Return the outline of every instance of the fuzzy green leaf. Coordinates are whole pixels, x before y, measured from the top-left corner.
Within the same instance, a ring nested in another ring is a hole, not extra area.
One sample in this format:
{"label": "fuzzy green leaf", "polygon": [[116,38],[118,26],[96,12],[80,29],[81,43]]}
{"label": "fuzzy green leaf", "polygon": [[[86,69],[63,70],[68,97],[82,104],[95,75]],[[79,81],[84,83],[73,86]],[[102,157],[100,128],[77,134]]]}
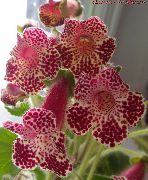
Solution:
{"label": "fuzzy green leaf", "polygon": [[11,106],[5,106],[5,109],[12,115],[17,116],[21,116],[30,108],[29,103],[23,103],[25,102],[19,104],[21,105],[19,107]]}
{"label": "fuzzy green leaf", "polygon": [[17,168],[12,162],[12,146],[13,142],[16,138],[17,136],[6,129],[4,128],[0,128],[0,178],[1,180],[3,176],[7,174],[12,175],[10,176],[15,176],[19,173],[20,169]]}

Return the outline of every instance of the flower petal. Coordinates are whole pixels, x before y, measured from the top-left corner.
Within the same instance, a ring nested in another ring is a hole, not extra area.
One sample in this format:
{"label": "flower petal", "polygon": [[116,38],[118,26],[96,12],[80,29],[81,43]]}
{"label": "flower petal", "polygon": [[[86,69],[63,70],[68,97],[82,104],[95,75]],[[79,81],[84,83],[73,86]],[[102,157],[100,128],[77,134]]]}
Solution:
{"label": "flower petal", "polygon": [[119,113],[115,111],[110,114],[111,115],[98,116],[98,123],[94,123],[94,128],[92,134],[96,140],[110,147],[113,147],[121,143],[127,136],[127,125],[126,121],[121,122],[121,120],[120,113]]}
{"label": "flower petal", "polygon": [[44,77],[39,71],[39,69],[30,69],[30,70],[26,68],[27,69],[22,69],[24,68],[20,69],[19,74],[19,75],[16,80],[15,83],[19,86],[21,90],[25,92],[27,94],[34,94],[41,90],[45,87],[45,84],[41,81],[45,78]]}
{"label": "flower petal", "polygon": [[111,58],[115,49],[115,39],[110,37],[105,37],[107,38],[102,39],[104,40],[96,41],[96,48],[94,50],[94,54],[97,58],[98,55],[98,61],[100,61],[100,64],[106,64]]}
{"label": "flower petal", "polygon": [[[61,66],[61,61],[59,51],[54,48],[49,47],[46,53],[45,51],[43,55],[43,53],[39,55],[40,60],[38,66],[38,68],[43,75],[44,75],[44,79],[48,79],[46,78],[50,79],[54,78],[58,72],[58,71]],[[51,44],[51,41],[50,42]]]}
{"label": "flower petal", "polygon": [[129,90],[129,86],[123,82],[119,75],[119,73],[113,68],[107,68],[103,70],[102,70],[97,77],[98,80],[97,81],[98,89],[106,89],[106,91],[110,91],[113,94],[118,96],[118,91],[120,95],[121,91],[122,92],[128,91]]}
{"label": "flower petal", "polygon": [[23,124],[13,122],[9,121],[7,121],[3,123],[3,127],[11,131],[20,135],[23,135],[24,128]]}
{"label": "flower petal", "polygon": [[15,165],[22,169],[34,169],[36,166],[35,151],[33,151],[33,149],[26,140],[23,140],[19,138],[17,138],[14,143],[13,148],[13,156],[12,154],[13,161]]}
{"label": "flower petal", "polygon": [[13,59],[15,58],[10,58],[7,62],[6,67],[6,71],[5,80],[10,81],[10,82],[15,81],[18,75],[19,71],[17,62]]}
{"label": "flower petal", "polygon": [[81,25],[84,30],[89,34],[93,34],[91,35],[96,39],[104,38],[106,35],[107,37],[108,29],[107,27],[102,20],[98,17],[97,16],[93,16],[86,20],[81,22]]}
{"label": "flower petal", "polygon": [[48,37],[45,33],[44,30],[41,29],[36,27],[29,27],[31,28],[26,28],[23,33],[23,40],[24,38],[26,42],[32,47],[37,48],[37,50],[42,51],[48,49],[49,45],[49,41]]}
{"label": "flower petal", "polygon": [[45,157],[45,162],[41,163],[40,166],[44,169],[49,170],[59,175],[60,176],[67,176],[69,172],[73,171],[72,170],[72,166],[68,159],[67,159],[65,151],[64,138],[64,134],[61,132],[55,132],[55,134],[53,134],[55,147],[54,151],[51,153],[47,153]]}
{"label": "flower petal", "polygon": [[144,99],[142,95],[143,94],[141,94],[137,92],[133,92],[129,91],[128,93],[122,95],[122,97],[120,97],[116,100],[117,102],[117,106],[118,110],[122,115],[123,113],[123,119],[124,117],[127,122],[129,126],[136,126],[139,121],[143,118],[145,111]]}
{"label": "flower petal", "polygon": [[67,120],[70,127],[73,131],[75,133],[78,135],[82,135],[86,133],[91,127],[91,125],[94,119],[94,116],[90,108],[89,107],[89,106],[80,105],[79,103],[75,103],[72,107],[68,109],[67,114]]}
{"label": "flower petal", "polygon": [[31,129],[38,133],[46,133],[51,131],[51,130],[56,128],[56,120],[55,116],[51,111],[41,108],[34,108],[26,112],[24,116],[23,117],[23,122],[26,128]]}

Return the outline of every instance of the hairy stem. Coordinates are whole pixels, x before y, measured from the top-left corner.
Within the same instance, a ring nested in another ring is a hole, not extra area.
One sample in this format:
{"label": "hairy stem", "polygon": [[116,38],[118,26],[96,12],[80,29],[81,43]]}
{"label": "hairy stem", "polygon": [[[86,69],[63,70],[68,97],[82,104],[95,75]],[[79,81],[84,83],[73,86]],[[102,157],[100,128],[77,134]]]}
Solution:
{"label": "hairy stem", "polygon": [[98,151],[96,155],[96,157],[93,162],[92,166],[89,173],[87,180],[93,180],[93,176],[99,161],[100,161],[100,156],[101,154],[104,149],[104,148],[102,144],[100,144],[99,147]]}

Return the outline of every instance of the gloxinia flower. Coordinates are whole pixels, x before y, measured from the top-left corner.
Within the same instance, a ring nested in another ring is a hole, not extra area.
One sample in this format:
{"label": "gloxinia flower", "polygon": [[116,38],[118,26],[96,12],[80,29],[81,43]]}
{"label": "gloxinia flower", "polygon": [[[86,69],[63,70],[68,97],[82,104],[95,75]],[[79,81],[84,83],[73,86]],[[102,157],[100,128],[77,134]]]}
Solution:
{"label": "gloxinia flower", "polygon": [[100,18],[95,16],[83,21],[74,20],[66,19],[65,22],[65,26],[64,31],[59,37],[61,41],[57,47],[61,55],[64,69],[65,68],[69,69],[74,73],[77,78],[83,70],[85,72],[87,73],[89,72],[94,73],[98,72],[98,67],[107,63],[110,59],[114,51],[115,47],[115,39],[110,37],[107,35],[108,31],[106,26],[100,19]]}
{"label": "gloxinia flower", "polygon": [[8,83],[6,87],[6,89],[2,89],[1,92],[1,101],[6,104],[15,106],[17,101],[18,101],[26,97],[24,93],[25,92],[22,92],[18,86],[14,84],[10,83]]}
{"label": "gloxinia flower", "polygon": [[79,16],[82,12],[82,7],[80,3],[76,0],[69,0],[65,1],[59,0],[49,0],[48,3],[44,4],[39,7],[39,17],[42,23],[47,27],[53,27],[58,26],[64,24],[64,21],[66,15],[66,18],[74,17]]}
{"label": "gloxinia flower", "polygon": [[64,118],[67,105],[69,90],[68,92],[69,84],[66,79],[59,79],[53,83],[41,108],[35,108],[28,111],[23,117],[23,124],[14,123],[9,121],[4,123],[4,127],[20,135],[15,141],[13,147],[13,155],[12,157],[15,165],[23,169],[34,169],[37,165],[46,170],[50,170],[60,176],[66,176],[72,170],[72,166],[67,157],[66,154],[64,142],[64,134],[61,130],[64,124]]}
{"label": "gloxinia flower", "polygon": [[27,112],[23,117],[23,124],[15,123],[8,121],[4,123],[4,127],[20,135],[22,137],[18,137],[15,141],[13,147],[13,154],[12,158],[15,165],[22,169],[34,169],[37,165],[41,167],[42,169],[49,170],[55,173],[60,176],[67,176],[68,173],[72,170],[72,166],[66,156],[64,141],[64,133],[56,129],[56,118],[52,111],[41,108],[36,108],[38,109],[32,109]]}
{"label": "gloxinia flower", "polygon": [[115,69],[111,68],[103,68],[105,69],[100,69],[99,73],[95,76],[92,77],[91,75],[83,73],[78,80],[75,89],[75,95],[76,101],[74,105],[70,107],[67,113],[67,119],[69,124],[71,128],[76,134],[80,135],[85,134],[92,127],[92,134],[95,139],[102,143],[112,147],[116,145],[121,143],[123,139],[127,137],[127,132],[129,127],[134,126],[140,121],[144,114],[145,109],[144,104],[144,100],[141,94],[137,92],[132,92],[129,88],[121,79],[118,73]]}
{"label": "gloxinia flower", "polygon": [[19,33],[17,39],[17,44],[13,49],[11,52],[11,57],[6,66],[6,73],[5,80],[12,82],[19,86],[21,90],[28,94],[33,94],[44,88],[44,84],[42,81],[45,79],[54,77],[59,69],[60,65],[60,56],[58,52],[55,48],[51,46],[50,38],[47,36],[43,30],[38,28],[32,27],[25,29],[22,37]]}

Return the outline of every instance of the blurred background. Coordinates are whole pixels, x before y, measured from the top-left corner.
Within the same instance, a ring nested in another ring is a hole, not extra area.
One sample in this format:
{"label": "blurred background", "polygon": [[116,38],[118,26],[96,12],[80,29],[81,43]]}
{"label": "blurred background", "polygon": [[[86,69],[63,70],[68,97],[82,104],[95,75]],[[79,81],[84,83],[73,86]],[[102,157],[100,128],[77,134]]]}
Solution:
{"label": "blurred background", "polygon": [[[117,47],[114,55],[112,60],[115,64],[123,66],[121,73],[121,75],[125,81],[130,85],[132,90],[142,92],[146,100],[148,97],[148,3],[141,5],[126,5],[117,3],[112,5],[96,5],[92,4],[92,0],[81,0],[85,8],[83,19],[89,18],[91,16],[96,15],[100,17],[105,23],[108,27],[110,36],[114,36],[117,40]],[[12,49],[16,42],[16,30],[17,24],[23,24],[26,18],[33,19],[38,21],[38,14],[37,9],[39,5],[44,3],[45,0],[17,0],[13,1],[2,1],[0,8],[0,20],[1,24],[0,33],[0,58],[1,62],[0,79],[0,89],[5,87],[6,83],[3,79],[5,74],[5,68],[6,62],[9,58],[9,53],[11,49]],[[0,125],[2,121],[14,118],[9,115],[4,109],[2,104],[0,101],[0,112],[1,118]]]}

